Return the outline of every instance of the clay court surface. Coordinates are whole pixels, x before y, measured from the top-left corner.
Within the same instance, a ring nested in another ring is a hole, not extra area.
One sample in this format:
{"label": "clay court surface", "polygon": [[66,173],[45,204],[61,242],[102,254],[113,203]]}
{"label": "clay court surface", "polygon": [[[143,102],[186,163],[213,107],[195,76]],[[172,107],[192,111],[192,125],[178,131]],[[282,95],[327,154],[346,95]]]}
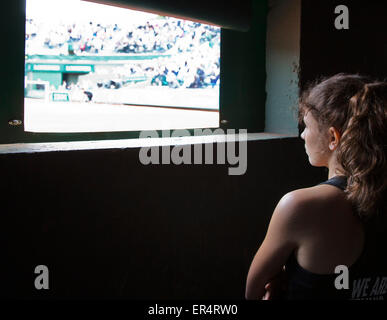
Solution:
{"label": "clay court surface", "polygon": [[219,127],[219,112],[216,110],[205,110],[141,106],[130,105],[86,102],[61,102],[47,101],[40,99],[25,98],[25,130],[32,132],[96,132],[127,131],[158,130],[215,127]]}

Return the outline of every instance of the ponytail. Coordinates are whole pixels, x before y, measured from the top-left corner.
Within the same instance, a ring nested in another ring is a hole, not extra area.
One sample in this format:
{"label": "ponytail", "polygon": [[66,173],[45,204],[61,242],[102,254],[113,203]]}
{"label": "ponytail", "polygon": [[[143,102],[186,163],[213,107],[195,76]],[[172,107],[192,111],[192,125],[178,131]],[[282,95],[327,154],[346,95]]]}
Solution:
{"label": "ponytail", "polygon": [[341,164],[348,179],[346,193],[348,198],[355,206],[359,215],[364,218],[367,218],[374,213],[378,212],[384,205],[383,203],[385,195],[387,183],[387,157],[386,153],[387,135],[387,83],[383,82],[365,84],[363,88],[349,100],[348,121],[347,125],[342,135],[337,157],[339,163]]}

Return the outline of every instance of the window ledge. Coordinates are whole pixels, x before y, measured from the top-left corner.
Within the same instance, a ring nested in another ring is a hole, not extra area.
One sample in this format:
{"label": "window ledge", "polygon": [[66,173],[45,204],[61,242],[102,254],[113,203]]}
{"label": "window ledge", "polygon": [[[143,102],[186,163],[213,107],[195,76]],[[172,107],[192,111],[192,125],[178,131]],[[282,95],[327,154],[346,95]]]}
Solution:
{"label": "window ledge", "polygon": [[178,137],[171,137],[130,139],[112,140],[85,141],[65,142],[33,143],[26,143],[6,144],[0,145],[0,154],[21,153],[34,153],[41,152],[64,151],[86,150],[105,149],[117,149],[134,148],[158,146],[178,145],[197,144],[223,142],[227,141],[230,142],[235,140],[239,141],[266,140],[272,139],[293,138],[297,137],[296,135],[284,134],[268,133],[248,133],[247,138],[242,138],[239,140],[238,134],[233,135],[229,134],[217,135],[210,135]]}

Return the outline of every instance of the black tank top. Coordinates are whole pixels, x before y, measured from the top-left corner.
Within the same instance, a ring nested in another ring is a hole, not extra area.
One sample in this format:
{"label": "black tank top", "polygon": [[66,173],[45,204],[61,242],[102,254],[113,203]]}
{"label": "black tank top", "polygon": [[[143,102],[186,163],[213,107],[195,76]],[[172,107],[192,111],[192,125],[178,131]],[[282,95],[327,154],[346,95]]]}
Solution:
{"label": "black tank top", "polygon": [[[370,241],[372,237],[368,237],[367,229],[365,226],[365,236],[366,240],[361,254],[354,264],[345,270],[341,269],[337,270],[337,275],[333,269],[331,274],[316,274],[302,268],[298,263],[293,252],[285,265],[286,271],[287,287],[284,293],[283,298],[290,300],[347,300],[351,299],[370,300],[387,300],[387,265],[382,255],[387,255],[386,251],[382,252],[375,249],[375,244]],[[336,176],[318,185],[325,184],[332,185],[341,189],[345,190],[347,182],[345,176]]]}

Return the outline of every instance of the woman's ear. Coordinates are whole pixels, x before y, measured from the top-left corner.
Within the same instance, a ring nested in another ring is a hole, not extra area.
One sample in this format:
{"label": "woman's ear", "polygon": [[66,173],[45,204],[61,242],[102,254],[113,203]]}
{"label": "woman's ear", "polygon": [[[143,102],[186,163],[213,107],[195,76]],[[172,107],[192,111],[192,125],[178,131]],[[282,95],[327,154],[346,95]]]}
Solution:
{"label": "woman's ear", "polygon": [[334,127],[330,127],[328,131],[329,137],[329,148],[332,152],[333,151],[338,147],[341,137],[341,136],[338,130]]}

